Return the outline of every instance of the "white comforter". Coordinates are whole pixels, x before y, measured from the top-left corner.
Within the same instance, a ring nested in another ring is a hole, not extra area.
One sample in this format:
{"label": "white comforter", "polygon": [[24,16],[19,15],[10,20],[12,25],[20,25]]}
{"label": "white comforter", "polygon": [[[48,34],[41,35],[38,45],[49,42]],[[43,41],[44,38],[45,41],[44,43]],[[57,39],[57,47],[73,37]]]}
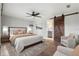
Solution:
{"label": "white comforter", "polygon": [[32,36],[24,37],[16,38],[15,43],[15,48],[18,53],[22,51],[24,48],[24,47],[35,43],[43,40],[43,37],[38,35],[36,35]]}

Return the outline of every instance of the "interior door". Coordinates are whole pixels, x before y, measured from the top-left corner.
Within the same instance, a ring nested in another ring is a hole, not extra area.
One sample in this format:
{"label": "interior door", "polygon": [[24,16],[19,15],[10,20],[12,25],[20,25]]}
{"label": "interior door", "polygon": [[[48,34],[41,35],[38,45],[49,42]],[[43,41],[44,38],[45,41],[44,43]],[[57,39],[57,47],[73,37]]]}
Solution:
{"label": "interior door", "polygon": [[61,40],[61,36],[65,35],[64,34],[64,15],[58,17],[54,17],[54,40],[60,42]]}

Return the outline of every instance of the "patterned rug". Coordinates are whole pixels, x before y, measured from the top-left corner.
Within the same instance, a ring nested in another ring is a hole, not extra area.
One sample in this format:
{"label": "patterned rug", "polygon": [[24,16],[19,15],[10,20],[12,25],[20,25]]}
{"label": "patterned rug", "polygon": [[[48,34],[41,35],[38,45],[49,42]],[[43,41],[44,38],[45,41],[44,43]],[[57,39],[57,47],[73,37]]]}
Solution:
{"label": "patterned rug", "polygon": [[52,40],[45,40],[44,42],[37,44],[33,46],[29,47],[25,49],[20,53],[17,53],[14,47],[10,45],[12,44],[8,43],[10,42],[2,44],[1,49],[1,56],[52,56],[56,50],[57,43],[56,43]]}
{"label": "patterned rug", "polygon": [[34,46],[30,47],[26,49],[22,52],[18,55],[25,56],[36,56],[43,52],[46,48],[46,45],[43,43],[39,43],[41,44],[38,44]]}
{"label": "patterned rug", "polygon": [[[37,56],[38,55],[45,50],[46,46],[46,44],[42,43],[40,43],[36,45],[29,47],[25,49],[20,53],[17,53],[14,47],[12,47],[10,43],[8,43],[4,44],[1,48],[1,55],[4,56]],[[4,52],[3,53],[3,51],[4,51]]]}

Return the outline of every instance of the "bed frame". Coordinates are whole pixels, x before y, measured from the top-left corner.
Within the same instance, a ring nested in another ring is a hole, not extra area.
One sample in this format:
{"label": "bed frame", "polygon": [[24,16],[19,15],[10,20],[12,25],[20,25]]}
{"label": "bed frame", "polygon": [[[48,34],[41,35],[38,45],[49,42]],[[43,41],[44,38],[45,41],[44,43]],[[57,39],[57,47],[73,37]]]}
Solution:
{"label": "bed frame", "polygon": [[[23,50],[32,46],[34,46],[38,44],[43,43],[43,41],[40,41],[33,44],[31,44],[29,45],[24,47],[24,49],[20,52],[25,51]],[[9,33],[9,37],[10,35],[10,30],[11,28],[18,29],[19,28],[26,29],[27,32],[27,28],[25,27],[8,27]]]}

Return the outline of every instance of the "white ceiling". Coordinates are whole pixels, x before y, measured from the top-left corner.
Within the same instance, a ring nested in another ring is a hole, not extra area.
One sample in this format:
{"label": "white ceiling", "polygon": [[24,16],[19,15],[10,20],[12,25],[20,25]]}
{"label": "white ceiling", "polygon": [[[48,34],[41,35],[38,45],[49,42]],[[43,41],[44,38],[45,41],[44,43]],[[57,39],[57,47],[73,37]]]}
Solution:
{"label": "white ceiling", "polygon": [[68,3],[5,3],[3,7],[3,15],[5,15],[19,18],[24,19],[33,19],[30,17],[25,17],[29,15],[26,14],[26,12],[30,12],[29,13],[33,11],[31,10],[34,10],[40,12],[42,17],[41,19],[48,19],[54,16],[60,15],[68,13],[77,12],[79,11],[79,4],[77,3],[76,3],[72,4],[74,3],[70,4],[71,6],[72,7],[68,8],[65,6],[69,4],[70,3],[66,4]]}

